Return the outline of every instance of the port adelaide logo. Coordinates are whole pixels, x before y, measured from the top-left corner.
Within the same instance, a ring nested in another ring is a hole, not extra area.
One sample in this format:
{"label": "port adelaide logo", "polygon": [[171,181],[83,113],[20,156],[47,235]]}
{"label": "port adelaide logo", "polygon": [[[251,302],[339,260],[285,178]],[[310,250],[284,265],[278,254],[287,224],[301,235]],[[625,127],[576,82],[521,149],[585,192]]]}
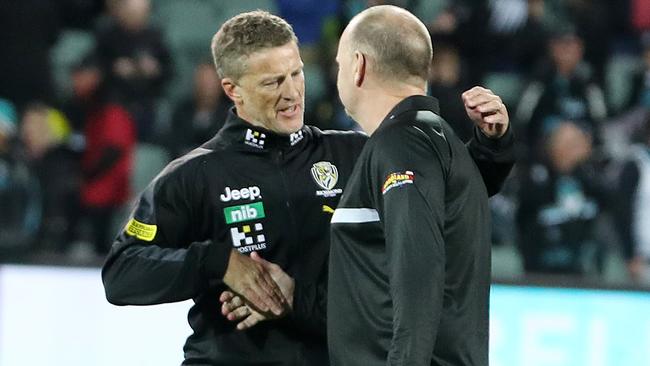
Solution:
{"label": "port adelaide logo", "polygon": [[314,163],[311,169],[311,176],[319,187],[323,188],[323,190],[317,190],[316,195],[320,197],[334,197],[342,192],[341,188],[334,189],[338,180],[338,171],[335,165],[330,162],[324,161]]}

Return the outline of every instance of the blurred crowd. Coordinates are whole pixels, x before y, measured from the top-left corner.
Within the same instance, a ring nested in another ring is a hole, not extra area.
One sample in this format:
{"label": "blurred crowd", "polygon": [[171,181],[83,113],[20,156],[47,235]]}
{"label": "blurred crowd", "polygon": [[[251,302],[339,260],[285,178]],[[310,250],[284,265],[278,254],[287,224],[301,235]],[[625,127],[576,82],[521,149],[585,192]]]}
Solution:
{"label": "blurred crowd", "polygon": [[[577,278],[602,279],[617,265],[624,283],[650,285],[650,0],[391,0],[155,0],[25,0],[0,2],[0,177],[0,261],[48,263],[100,263],[135,196],[168,161],[185,153],[212,137],[220,129],[230,105],[221,88],[208,51],[211,37],[223,21],[240,12],[261,8],[277,14],[291,22],[300,41],[306,81],[306,122],[324,129],[357,129],[357,125],[344,113],[336,92],[336,67],[333,61],[340,32],[349,19],[367,6],[390,3],[410,9],[428,25],[434,44],[434,60],[430,75],[429,92],[440,100],[442,115],[465,140],[471,137],[472,125],[466,116],[459,94],[473,85],[484,85],[500,95],[507,105],[518,142],[519,161],[503,192],[492,200],[495,258],[516,258],[517,273],[572,276]],[[495,276],[508,272],[499,267],[512,265],[512,261],[494,261]]]}

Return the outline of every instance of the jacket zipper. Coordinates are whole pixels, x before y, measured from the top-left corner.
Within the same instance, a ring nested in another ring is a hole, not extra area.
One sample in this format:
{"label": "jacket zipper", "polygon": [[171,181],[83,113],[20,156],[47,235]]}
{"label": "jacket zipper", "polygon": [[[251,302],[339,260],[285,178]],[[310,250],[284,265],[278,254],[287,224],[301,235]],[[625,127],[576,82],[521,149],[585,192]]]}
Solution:
{"label": "jacket zipper", "polygon": [[279,172],[284,193],[284,199],[287,210],[288,208],[289,219],[292,230],[292,239],[290,245],[291,249],[294,250],[296,246],[298,236],[296,231],[297,229],[297,223],[291,205],[289,198],[290,197],[290,193],[288,189],[287,179],[286,179],[283,167],[284,154],[284,150],[278,150],[276,157],[276,164],[278,168]]}

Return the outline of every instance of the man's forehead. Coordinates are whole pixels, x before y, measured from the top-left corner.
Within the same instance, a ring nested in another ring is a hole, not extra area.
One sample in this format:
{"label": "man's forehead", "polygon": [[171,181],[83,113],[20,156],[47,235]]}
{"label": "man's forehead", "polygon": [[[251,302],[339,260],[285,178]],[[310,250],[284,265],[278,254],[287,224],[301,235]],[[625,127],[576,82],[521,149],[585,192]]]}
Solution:
{"label": "man's forehead", "polygon": [[268,61],[269,59],[279,61],[278,57],[289,58],[300,58],[300,53],[298,47],[295,43],[291,42],[281,46],[273,47],[268,47],[257,50],[248,55],[247,59],[251,60]]}
{"label": "man's forehead", "polygon": [[283,74],[303,67],[303,62],[298,51],[285,46],[270,48],[258,51],[248,57],[247,63],[247,70],[246,74],[269,75]]}

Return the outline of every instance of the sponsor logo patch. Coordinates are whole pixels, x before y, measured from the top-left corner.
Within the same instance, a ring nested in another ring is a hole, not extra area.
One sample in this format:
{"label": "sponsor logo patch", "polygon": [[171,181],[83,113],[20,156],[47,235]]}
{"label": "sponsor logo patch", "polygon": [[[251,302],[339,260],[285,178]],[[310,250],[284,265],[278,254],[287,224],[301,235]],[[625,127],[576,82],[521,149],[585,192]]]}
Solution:
{"label": "sponsor logo patch", "polygon": [[223,210],[225,216],[225,220],[227,224],[237,223],[247,221],[253,220],[260,219],[265,217],[264,207],[262,202],[257,202],[257,203],[241,205],[237,206],[225,207]]}
{"label": "sponsor logo patch", "polygon": [[125,231],[128,235],[136,237],[138,239],[145,241],[152,241],[155,237],[157,230],[157,226],[155,225],[142,223],[133,218],[126,224]]}
{"label": "sponsor logo patch", "polygon": [[323,190],[316,191],[316,196],[327,197],[333,197],[342,193],[342,188],[334,189],[335,186],[338,180],[338,170],[335,165],[330,162],[324,161],[314,163],[311,169],[311,174],[313,179]]}
{"label": "sponsor logo patch", "polygon": [[233,246],[241,253],[248,253],[248,252],[266,249],[267,245],[265,236],[263,232],[263,227],[262,223],[253,223],[239,227],[235,227],[230,229]]}
{"label": "sponsor logo patch", "polygon": [[302,129],[298,131],[290,134],[290,143],[292,147],[304,138]]}
{"label": "sponsor logo patch", "polygon": [[257,131],[253,131],[252,129],[247,129],[244,142],[248,145],[256,148],[263,149],[264,147],[266,135]]}
{"label": "sponsor logo patch", "polygon": [[414,180],[414,173],[411,171],[405,171],[404,173],[398,172],[390,174],[385,181],[382,188],[382,194],[386,194],[390,190],[396,187],[402,186],[406,184],[413,184]]}
{"label": "sponsor logo patch", "polygon": [[259,187],[255,186],[246,187],[238,189],[232,189],[228,186],[224,188],[224,193],[220,195],[220,201],[225,202],[234,201],[242,199],[247,199],[253,201],[257,199],[262,197]]}

